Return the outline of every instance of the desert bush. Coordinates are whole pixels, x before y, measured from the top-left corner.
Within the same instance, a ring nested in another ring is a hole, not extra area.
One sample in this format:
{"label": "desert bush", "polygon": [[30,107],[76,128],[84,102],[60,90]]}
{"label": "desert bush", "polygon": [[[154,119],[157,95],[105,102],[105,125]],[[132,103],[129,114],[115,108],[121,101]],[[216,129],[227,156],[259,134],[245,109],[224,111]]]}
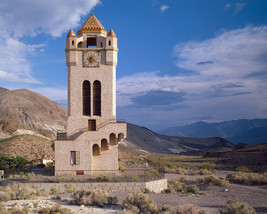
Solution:
{"label": "desert bush", "polygon": [[116,197],[108,196],[107,200],[107,204],[110,205],[114,205],[118,204],[118,198],[115,196]]}
{"label": "desert bush", "polygon": [[135,173],[132,177],[133,182],[134,181],[137,181],[138,179],[138,175],[135,175]]}
{"label": "desert bush", "polygon": [[27,206],[22,209],[20,209],[13,207],[8,209],[8,213],[11,214],[28,214],[29,212],[29,207]]}
{"label": "desert bush", "polygon": [[31,188],[27,188],[19,189],[17,184],[16,183],[12,183],[14,184],[4,187],[0,187],[0,201],[17,200],[34,199],[35,199],[37,195],[36,190],[35,190]]}
{"label": "desert bush", "polygon": [[227,178],[230,182],[239,184],[252,185],[263,185],[267,184],[267,173],[262,174],[256,173],[252,173],[238,172],[236,173],[231,173],[227,175]]}
{"label": "desert bush", "polygon": [[142,187],[141,192],[146,193],[151,193],[151,191],[147,188],[143,188]]}
{"label": "desert bush", "polygon": [[50,189],[51,194],[57,194],[57,189],[53,187]]}
{"label": "desert bush", "polygon": [[212,171],[207,169],[200,169],[198,173],[200,175],[208,175],[212,174]]}
{"label": "desert bush", "polygon": [[63,177],[58,179],[58,183],[60,183],[64,182],[65,178]]}
{"label": "desert bush", "polygon": [[195,185],[187,185],[183,183],[178,180],[174,179],[168,179],[168,188],[162,191],[162,193],[175,193],[192,194],[200,194],[199,188]]}
{"label": "desert bush", "polygon": [[155,214],[160,212],[160,210],[158,207],[150,197],[141,192],[134,192],[136,193],[129,194],[123,202],[123,207],[125,210],[125,212],[129,211],[133,213],[138,213]]}
{"label": "desert bush", "polygon": [[215,168],[216,164],[211,162],[204,162],[199,165],[199,169],[202,169],[211,170]]}
{"label": "desert bush", "polygon": [[123,166],[122,162],[120,162],[118,163],[119,169],[121,172],[125,172],[126,170],[127,169]]}
{"label": "desert bush", "polygon": [[241,172],[249,172],[249,170],[247,166],[237,166],[236,169],[236,171]]}
{"label": "desert bush", "polygon": [[145,175],[146,178],[150,178],[152,176],[151,172],[146,172]]}
{"label": "desert bush", "polygon": [[107,176],[100,176],[95,178],[91,181],[96,182],[107,182],[111,179]]}
{"label": "desert bush", "polygon": [[28,181],[32,181],[36,176],[34,172],[30,173],[27,173],[26,176],[26,180]]}
{"label": "desert bush", "polygon": [[204,214],[204,211],[191,204],[185,204],[178,206],[178,208],[173,211],[172,214]]}
{"label": "desert bush", "polygon": [[221,179],[215,176],[208,176],[210,177],[200,178],[199,177],[198,182],[205,183],[203,184],[208,184],[214,186],[214,185],[217,186],[223,186],[228,187],[230,185],[228,180],[224,179]]}
{"label": "desert bush", "polygon": [[49,207],[45,208],[43,208],[37,212],[40,214],[72,214],[71,210],[67,208],[63,208],[60,204],[57,204],[53,205],[50,209]]}
{"label": "desert bush", "polygon": [[184,175],[188,174],[188,170],[184,168],[180,167],[178,167],[177,169],[176,167],[175,173],[178,174]]}
{"label": "desert bush", "polygon": [[71,184],[67,184],[69,185],[65,185],[65,186],[67,193],[73,193],[74,192],[73,185]]}
{"label": "desert bush", "polygon": [[85,205],[92,206],[102,207],[107,204],[111,204],[117,202],[118,201],[116,197],[108,196],[107,192],[105,191],[100,190],[98,191],[89,191],[81,190],[83,191],[78,191],[73,194],[73,200],[70,201],[71,204],[81,205]]}
{"label": "desert bush", "polygon": [[9,214],[9,213],[6,209],[4,205],[0,203],[0,213],[3,214]]}
{"label": "desert bush", "polygon": [[229,200],[227,202],[226,209],[224,211],[220,210],[220,213],[223,214],[256,214],[255,210],[249,204],[245,203],[241,203],[240,201],[236,200],[237,201]]}

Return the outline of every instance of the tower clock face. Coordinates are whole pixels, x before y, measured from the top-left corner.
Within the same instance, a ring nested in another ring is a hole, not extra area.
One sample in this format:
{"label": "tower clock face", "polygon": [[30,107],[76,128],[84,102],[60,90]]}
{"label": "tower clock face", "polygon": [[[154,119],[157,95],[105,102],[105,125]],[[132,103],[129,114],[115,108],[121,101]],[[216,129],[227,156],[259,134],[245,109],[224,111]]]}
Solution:
{"label": "tower clock face", "polygon": [[99,53],[94,51],[87,51],[89,52],[85,52],[83,55],[83,67],[98,67],[99,65]]}

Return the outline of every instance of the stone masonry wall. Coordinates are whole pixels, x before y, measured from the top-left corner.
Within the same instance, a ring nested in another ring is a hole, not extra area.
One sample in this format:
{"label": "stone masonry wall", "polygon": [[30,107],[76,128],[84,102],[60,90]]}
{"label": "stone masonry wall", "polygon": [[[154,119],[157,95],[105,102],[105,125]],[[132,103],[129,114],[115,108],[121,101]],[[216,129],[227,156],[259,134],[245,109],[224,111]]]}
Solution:
{"label": "stone masonry wall", "polygon": [[20,188],[32,187],[37,189],[39,190],[43,190],[43,189],[48,192],[50,192],[51,188],[56,188],[58,192],[64,192],[71,185],[74,190],[104,190],[108,192],[115,192],[119,191],[126,192],[135,192],[140,190],[144,188],[146,188],[153,192],[158,193],[160,193],[162,190],[167,188],[167,179],[163,179],[159,180],[146,182],[122,182],[114,183],[110,182],[104,183],[18,183]]}

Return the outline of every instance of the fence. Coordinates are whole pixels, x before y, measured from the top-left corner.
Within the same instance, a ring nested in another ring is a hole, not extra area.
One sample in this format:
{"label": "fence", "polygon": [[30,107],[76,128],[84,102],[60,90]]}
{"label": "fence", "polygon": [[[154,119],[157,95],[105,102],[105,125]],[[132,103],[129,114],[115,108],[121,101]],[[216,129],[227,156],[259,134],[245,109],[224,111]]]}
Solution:
{"label": "fence", "polygon": [[9,180],[20,182],[29,182],[34,183],[32,182],[45,183],[74,183],[76,182],[81,183],[104,182],[144,182],[156,180],[160,179],[165,178],[165,174],[153,168],[154,169],[141,168],[136,169],[129,169],[121,171],[117,170],[58,170],[56,177],[54,174],[54,170],[40,169],[33,169],[27,172],[14,172],[9,171],[7,175]]}

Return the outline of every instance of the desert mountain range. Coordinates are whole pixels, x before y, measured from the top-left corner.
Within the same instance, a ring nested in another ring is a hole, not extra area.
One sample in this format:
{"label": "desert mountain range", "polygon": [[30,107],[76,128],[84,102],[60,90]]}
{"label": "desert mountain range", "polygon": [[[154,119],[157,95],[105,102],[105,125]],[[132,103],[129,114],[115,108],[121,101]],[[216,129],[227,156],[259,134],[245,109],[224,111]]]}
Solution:
{"label": "desert mountain range", "polygon": [[[55,134],[56,130],[61,130],[66,127],[67,119],[67,111],[65,108],[43,96],[25,89],[11,91],[0,87],[0,154],[17,155],[25,156],[26,152],[29,158],[50,158],[53,156],[53,152],[49,145],[52,145],[51,138]],[[178,154],[176,153],[204,150],[211,150],[223,148],[231,148],[234,146],[231,142],[219,137],[204,138],[182,137],[177,137],[158,134],[146,128],[128,123],[127,130],[127,137],[121,145],[120,143],[120,148],[128,150],[149,153],[159,153]]]}

